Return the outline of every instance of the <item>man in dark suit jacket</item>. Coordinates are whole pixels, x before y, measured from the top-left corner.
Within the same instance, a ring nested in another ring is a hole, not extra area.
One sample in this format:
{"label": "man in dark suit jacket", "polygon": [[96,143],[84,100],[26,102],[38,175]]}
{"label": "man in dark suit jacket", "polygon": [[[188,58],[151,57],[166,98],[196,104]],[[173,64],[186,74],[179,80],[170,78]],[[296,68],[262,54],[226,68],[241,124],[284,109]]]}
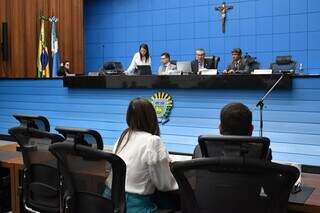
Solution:
{"label": "man in dark suit jacket", "polygon": [[236,48],[232,50],[232,59],[231,63],[227,66],[226,70],[223,71],[224,74],[250,74],[250,70],[249,66],[245,60],[242,56],[242,51],[240,48]]}
{"label": "man in dark suit jacket", "polygon": [[204,69],[213,69],[213,67],[214,65],[212,60],[209,60],[205,58],[205,50],[201,48],[198,48],[196,51],[196,59],[191,62],[192,73],[193,72],[195,74],[199,74],[199,70]]}

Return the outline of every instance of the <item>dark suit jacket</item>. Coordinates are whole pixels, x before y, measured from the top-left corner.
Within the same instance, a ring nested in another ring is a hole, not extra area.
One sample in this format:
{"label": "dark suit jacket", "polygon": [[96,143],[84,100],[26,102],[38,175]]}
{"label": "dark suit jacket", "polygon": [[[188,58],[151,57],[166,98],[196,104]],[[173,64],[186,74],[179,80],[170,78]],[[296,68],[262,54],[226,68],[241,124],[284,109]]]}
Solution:
{"label": "dark suit jacket", "polygon": [[64,67],[60,67],[60,69],[58,71],[57,75],[60,76],[66,76],[68,74],[68,70]]}
{"label": "dark suit jacket", "polygon": [[239,62],[240,63],[238,63],[234,61],[231,62],[228,66],[226,70],[229,71],[229,70],[233,70],[236,72],[234,73],[243,74],[250,74],[250,70],[248,65],[244,59],[242,57]]}
{"label": "dark suit jacket", "polygon": [[[195,74],[199,73],[198,72],[198,60],[193,60],[191,63],[192,72]],[[213,67],[214,65],[212,60],[206,59],[205,58],[204,64],[204,68],[209,69],[213,69]]]}

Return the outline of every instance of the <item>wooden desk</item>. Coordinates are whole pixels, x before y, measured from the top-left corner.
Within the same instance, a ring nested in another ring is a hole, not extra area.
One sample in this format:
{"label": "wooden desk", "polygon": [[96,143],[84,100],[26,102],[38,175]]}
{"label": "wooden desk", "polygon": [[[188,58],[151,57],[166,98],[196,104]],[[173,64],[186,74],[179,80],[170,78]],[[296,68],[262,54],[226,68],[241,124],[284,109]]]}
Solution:
{"label": "wooden desk", "polygon": [[[303,185],[315,188],[315,189],[311,195],[308,199],[305,204],[299,204],[289,203],[288,208],[289,212],[293,212],[318,213],[320,212],[320,174],[316,174],[302,173],[302,179]],[[10,170],[11,181],[11,185],[12,213],[20,213],[20,189],[19,191],[20,183],[20,173],[23,167],[23,160],[21,154],[16,157],[4,160],[0,160],[0,167],[4,167]],[[0,142],[0,151],[12,152],[16,152],[16,145],[15,143],[3,145],[2,146]]]}
{"label": "wooden desk", "polygon": [[302,173],[302,182],[304,186],[308,186],[314,188],[315,188],[313,192],[304,204],[299,204],[289,203],[288,208],[289,212],[297,212],[316,213],[320,213],[320,174],[316,174]]}

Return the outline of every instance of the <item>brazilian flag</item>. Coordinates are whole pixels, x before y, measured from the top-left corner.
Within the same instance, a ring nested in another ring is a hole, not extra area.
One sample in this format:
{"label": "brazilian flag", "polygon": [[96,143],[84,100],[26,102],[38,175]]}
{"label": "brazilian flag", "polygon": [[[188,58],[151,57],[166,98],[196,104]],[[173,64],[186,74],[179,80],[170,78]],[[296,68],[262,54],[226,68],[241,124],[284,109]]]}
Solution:
{"label": "brazilian flag", "polygon": [[38,49],[37,66],[37,77],[40,78],[48,78],[50,77],[49,62],[48,48],[47,46],[45,28],[45,21],[47,18],[42,16],[41,18],[40,16],[40,24],[39,43]]}

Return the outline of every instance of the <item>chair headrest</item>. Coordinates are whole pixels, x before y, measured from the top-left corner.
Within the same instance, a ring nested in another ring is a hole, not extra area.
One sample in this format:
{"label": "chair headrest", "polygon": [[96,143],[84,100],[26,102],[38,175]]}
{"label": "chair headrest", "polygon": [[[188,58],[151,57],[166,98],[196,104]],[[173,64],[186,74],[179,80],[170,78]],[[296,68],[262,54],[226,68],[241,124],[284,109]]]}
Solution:
{"label": "chair headrest", "polygon": [[198,141],[201,151],[202,155],[205,157],[215,157],[221,155],[221,154],[226,155],[241,155],[244,157],[256,158],[265,159],[268,157],[270,141],[268,138],[264,137],[241,136],[227,135],[201,135],[198,137]]}
{"label": "chair headrest", "polygon": [[21,135],[32,138],[47,138],[51,140],[53,142],[60,142],[64,141],[64,137],[63,137],[60,135],[53,133],[48,132],[33,128],[19,127],[15,127],[8,130],[8,133],[17,139],[18,136]]}
{"label": "chair headrest", "polygon": [[33,115],[15,114],[12,116],[19,121],[21,125],[22,126],[30,128],[33,128],[49,132],[50,130],[50,126],[49,122],[47,118],[43,116]]}
{"label": "chair headrest", "polygon": [[[63,127],[56,127],[55,130],[57,131],[65,137],[66,139],[70,138],[76,143],[84,144],[89,145],[96,145],[98,150],[99,149],[102,150],[103,148],[103,140],[101,136],[97,131],[90,129],[77,128]],[[94,143],[89,143],[92,142]]]}
{"label": "chair headrest", "polygon": [[123,68],[122,64],[120,63],[122,62],[105,62],[103,66],[103,70],[113,70],[118,69],[122,70]]}
{"label": "chair headrest", "polygon": [[276,64],[283,65],[289,64],[293,62],[292,57],[293,56],[277,56],[276,59]]}

